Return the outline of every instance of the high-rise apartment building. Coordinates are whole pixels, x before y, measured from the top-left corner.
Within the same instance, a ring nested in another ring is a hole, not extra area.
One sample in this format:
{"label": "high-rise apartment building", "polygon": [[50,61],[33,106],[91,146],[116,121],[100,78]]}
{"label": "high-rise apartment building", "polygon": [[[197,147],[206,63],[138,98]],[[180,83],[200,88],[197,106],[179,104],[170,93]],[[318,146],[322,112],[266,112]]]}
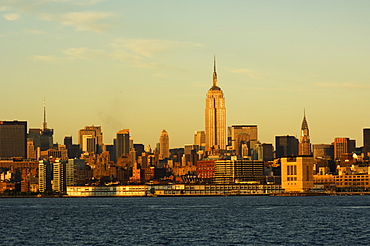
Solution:
{"label": "high-rise apartment building", "polygon": [[0,121],[0,158],[5,158],[20,157],[27,158],[27,121]]}
{"label": "high-rise apartment building", "polygon": [[159,158],[162,159],[169,158],[170,153],[169,150],[169,136],[166,130],[162,130],[159,141],[160,147],[159,154]]}
{"label": "high-rise apartment building", "polygon": [[213,85],[208,91],[206,99],[205,118],[205,123],[206,151],[213,147],[221,149],[226,149],[226,116],[225,99],[223,93],[221,89],[218,85],[216,69],[216,63],[214,59]]}
{"label": "high-rise apartment building", "polygon": [[312,155],[312,153],[310,139],[308,124],[306,119],[306,115],[304,113],[304,117],[302,122],[301,131],[300,141],[298,151],[298,155]]}
{"label": "high-rise apartment building", "polygon": [[275,139],[275,150],[276,158],[280,158],[284,156],[297,156],[298,154],[298,139],[293,136],[292,136],[286,135],[288,136],[276,136]]}
{"label": "high-rise apartment building", "polygon": [[124,129],[117,132],[116,143],[116,159],[118,160],[119,157],[129,154],[130,150],[130,136],[129,129]]}
{"label": "high-rise apartment building", "polygon": [[56,159],[54,163],[53,164],[53,190],[57,192],[64,193],[66,192],[66,163],[67,161],[59,159]]}
{"label": "high-rise apartment building", "polygon": [[[97,126],[91,125],[93,126],[86,126],[78,131],[78,142],[82,151],[86,151],[90,152],[92,143],[93,141],[95,145],[94,152],[98,154],[102,152],[103,146],[103,134],[101,130],[101,126]],[[93,140],[86,140],[88,139],[95,139]],[[87,135],[89,137],[83,137]]]}
{"label": "high-rise apartment building", "polygon": [[52,168],[50,162],[46,160],[40,160],[39,163],[39,190],[40,192],[51,191],[52,189],[51,183],[52,177]]}

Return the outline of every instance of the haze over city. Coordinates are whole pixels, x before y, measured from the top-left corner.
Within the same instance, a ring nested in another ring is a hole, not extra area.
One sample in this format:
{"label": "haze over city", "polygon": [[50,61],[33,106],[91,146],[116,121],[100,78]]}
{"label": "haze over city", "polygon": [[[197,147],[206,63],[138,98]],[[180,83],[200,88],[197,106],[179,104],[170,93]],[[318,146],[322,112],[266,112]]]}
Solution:
{"label": "haze over city", "polygon": [[368,94],[370,89],[369,54],[370,30],[369,2],[365,1],[199,1],[74,1],[64,0],[20,1],[5,0],[0,3],[0,41],[2,58],[0,62],[2,93],[1,102],[1,120],[26,120],[29,127],[41,127],[43,119],[43,100],[46,99],[48,127],[55,129],[54,140],[62,144],[64,136],[71,135],[77,142],[77,131],[87,125],[100,125],[104,134],[104,143],[111,143],[117,131],[129,128],[135,142],[155,145],[163,128],[170,134],[170,147],[179,147],[192,142],[194,131],[204,130],[204,113],[206,92],[212,86],[213,56],[216,54],[218,81],[224,93],[226,104],[227,125],[240,124],[257,124],[260,142],[274,143],[275,135],[289,135],[298,136],[305,108],[311,136],[311,143],[331,143],[335,137],[349,137],[358,141],[357,145],[362,146],[362,129],[370,126],[370,115],[366,113],[369,105]]}

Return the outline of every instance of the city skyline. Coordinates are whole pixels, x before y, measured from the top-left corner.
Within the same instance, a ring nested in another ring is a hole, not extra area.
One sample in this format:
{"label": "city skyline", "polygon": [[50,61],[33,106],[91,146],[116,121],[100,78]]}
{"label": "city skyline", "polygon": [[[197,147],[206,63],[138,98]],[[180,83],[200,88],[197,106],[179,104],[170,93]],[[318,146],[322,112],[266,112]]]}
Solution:
{"label": "city skyline", "polygon": [[260,142],[273,143],[275,136],[284,135],[300,136],[300,129],[304,107],[309,122],[311,144],[330,143],[337,137],[347,137],[357,140],[357,146],[362,146],[362,129],[370,127],[370,116],[365,115],[368,106],[367,97],[370,87],[367,66],[369,59],[369,26],[370,18],[367,13],[370,3],[361,1],[328,1],[324,4],[318,1],[307,3],[293,1],[273,2],[233,1],[229,2],[213,1],[174,3],[167,1],[136,3],[127,1],[46,1],[34,2],[5,0],[0,5],[1,29],[0,40],[3,58],[1,64],[3,95],[0,100],[2,120],[26,120],[29,128],[43,127],[43,101],[46,97],[48,127],[54,129],[54,142],[63,143],[63,137],[73,135],[73,142],[77,142],[77,131],[87,125],[101,126],[105,143],[110,144],[118,130],[129,129],[134,141],[155,146],[163,128],[167,131],[171,139],[170,148],[193,143],[194,132],[204,130],[204,101],[212,79],[212,58],[216,53],[218,78],[225,96],[227,111],[227,125],[258,125]]}

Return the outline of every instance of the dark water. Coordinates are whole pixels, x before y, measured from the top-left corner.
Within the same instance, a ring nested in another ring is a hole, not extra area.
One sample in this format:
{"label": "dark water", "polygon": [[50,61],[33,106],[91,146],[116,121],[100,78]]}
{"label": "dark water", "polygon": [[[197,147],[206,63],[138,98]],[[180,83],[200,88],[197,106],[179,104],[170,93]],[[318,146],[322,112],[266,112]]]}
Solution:
{"label": "dark water", "polygon": [[127,198],[46,198],[0,199],[0,245],[370,245],[370,196],[340,196],[336,197],[157,197]]}

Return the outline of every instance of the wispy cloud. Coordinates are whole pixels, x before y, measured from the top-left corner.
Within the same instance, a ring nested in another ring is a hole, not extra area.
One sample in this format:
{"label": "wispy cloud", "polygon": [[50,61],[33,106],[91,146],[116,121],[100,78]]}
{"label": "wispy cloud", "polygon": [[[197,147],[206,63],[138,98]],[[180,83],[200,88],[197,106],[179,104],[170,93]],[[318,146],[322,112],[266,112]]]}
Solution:
{"label": "wispy cloud", "polygon": [[370,85],[361,84],[353,83],[316,83],[316,86],[323,87],[336,88],[340,88],[357,89],[370,89]]}
{"label": "wispy cloud", "polygon": [[11,13],[9,14],[7,14],[3,15],[4,18],[9,21],[15,21],[19,19],[20,17],[20,15],[19,14]]}
{"label": "wispy cloud", "polygon": [[37,61],[48,62],[66,61],[71,60],[76,60],[80,59],[87,60],[97,58],[101,58],[108,55],[104,52],[100,50],[94,50],[86,47],[83,47],[79,48],[71,48],[63,50],[61,50],[61,53],[65,55],[57,56],[46,56],[42,55],[34,56],[33,59]]}
{"label": "wispy cloud", "polygon": [[42,14],[41,17],[42,19],[50,21],[56,21],[63,25],[68,26],[73,26],[76,31],[90,31],[101,32],[107,30],[110,26],[101,22],[114,15],[113,13],[107,12],[101,12],[87,11],[85,12],[72,12],[61,14]]}
{"label": "wispy cloud", "polygon": [[43,34],[46,32],[39,30],[24,30],[25,33],[36,35],[39,34]]}
{"label": "wispy cloud", "polygon": [[245,74],[249,76],[250,78],[255,79],[260,79],[262,78],[262,74],[257,71],[250,69],[231,69],[230,72],[235,73]]}
{"label": "wispy cloud", "polygon": [[169,51],[167,50],[180,49],[194,47],[200,47],[204,45],[196,43],[188,42],[181,42],[168,40],[152,39],[128,39],[118,38],[113,40],[112,47],[116,50],[124,51],[132,56],[138,56],[142,57],[151,58],[155,55],[159,53]]}
{"label": "wispy cloud", "polygon": [[10,7],[8,6],[0,6],[0,12],[9,11],[10,9]]}

